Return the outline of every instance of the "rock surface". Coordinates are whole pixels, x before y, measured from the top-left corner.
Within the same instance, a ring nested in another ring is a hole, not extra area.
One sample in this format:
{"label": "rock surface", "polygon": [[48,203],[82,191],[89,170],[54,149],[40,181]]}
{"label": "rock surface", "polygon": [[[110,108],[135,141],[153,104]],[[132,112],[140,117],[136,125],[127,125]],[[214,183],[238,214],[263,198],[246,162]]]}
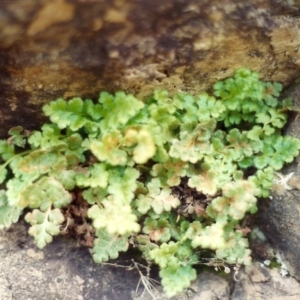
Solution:
{"label": "rock surface", "polygon": [[[294,162],[283,169],[278,174],[272,193],[272,198],[261,201],[258,210],[258,222],[261,228],[278,251],[288,268],[290,273],[300,281],[300,248],[299,244],[300,236],[300,168],[300,156]],[[286,130],[286,134],[292,135],[300,138],[300,119],[298,113],[294,113]],[[300,87],[298,82],[285,92],[285,96],[292,98],[296,108],[300,110]]]}
{"label": "rock surface", "polygon": [[[265,81],[280,81],[286,86],[300,75],[300,22],[299,15],[300,1],[258,0],[247,1],[229,0],[172,0],[160,1],[116,0],[108,1],[80,0],[76,1],[60,0],[39,1],[0,1],[0,136],[4,137],[11,126],[21,125],[27,129],[37,128],[43,120],[40,110],[42,105],[58,97],[69,98],[75,96],[97,98],[99,91],[104,89],[113,92],[121,88],[142,98],[150,94],[154,88],[164,87],[171,91],[186,90],[195,93],[209,88],[214,81],[233,75],[236,68],[247,67],[259,72]],[[63,238],[57,239],[42,251],[36,249],[23,224],[17,224],[8,231],[0,233],[0,300],[68,300],[103,299],[122,300],[131,299],[142,300],[151,299],[151,295],[144,293],[142,287],[134,293],[140,278],[136,269],[128,270],[107,265],[95,265],[86,249],[76,247],[74,242]],[[237,300],[242,299],[295,300],[300,298],[300,284],[293,278],[282,278],[278,269],[269,270],[255,263],[253,268],[239,271],[237,282],[231,276],[221,277],[211,272],[200,273],[191,290],[175,299],[207,300],[214,299]],[[273,199],[261,202],[258,220],[265,233],[281,254],[292,276],[300,280],[300,265],[299,237],[300,190],[298,161],[282,171],[284,175],[294,174],[277,184],[273,193]],[[299,137],[300,118],[296,115],[287,132]],[[295,88],[291,93],[300,106],[300,89]],[[117,263],[131,265],[130,257],[122,256]],[[156,299],[165,299],[159,287]],[[261,257],[268,256],[261,244]]]}
{"label": "rock surface", "polygon": [[[32,239],[27,234],[27,227],[23,224],[18,224],[6,232],[1,232],[0,239],[0,300],[83,300],[87,299],[112,300],[127,300],[132,299],[131,293],[136,287],[138,280],[138,275],[131,271],[127,271],[123,268],[119,268],[97,265],[93,263],[91,256],[86,248],[77,248],[74,241],[62,239],[57,239],[42,251],[37,249],[34,245]],[[124,257],[124,261],[120,260],[120,264],[129,264]]]}
{"label": "rock surface", "polygon": [[[167,300],[158,285],[157,291],[153,291],[154,298],[143,289],[143,285],[135,292],[140,278],[136,269],[119,268],[107,265],[98,265],[93,262],[90,253],[84,248],[76,248],[75,241],[58,238],[41,251],[35,247],[32,239],[27,233],[26,224],[19,223],[6,232],[0,232],[0,300],[132,300]],[[300,283],[291,277],[283,278],[279,273],[279,269],[269,269],[257,262],[251,267],[245,270],[241,269],[233,279],[233,270],[230,275],[222,276],[212,270],[201,272],[196,280],[185,294],[172,298],[174,300],[212,300],[216,299],[225,300],[298,300],[300,296]],[[131,257],[122,256],[115,263],[127,266],[131,264]]]}
{"label": "rock surface", "polygon": [[61,0],[46,0],[44,1],[0,1],[0,8],[0,136],[6,136],[7,130],[13,126],[21,125],[29,129],[36,128],[42,121],[40,109],[43,104],[59,97],[67,98],[77,96],[97,98],[99,91],[104,89],[112,92],[122,89],[142,97],[151,94],[154,88],[163,87],[171,91],[186,90],[195,93],[209,88],[214,81],[231,76],[238,67],[247,67],[261,73],[265,81],[280,81],[286,85],[300,75],[300,29],[299,9],[294,1],[264,0],[240,1],[236,0],[171,0],[161,1],[115,0],[109,1],[79,0],[75,1]]}

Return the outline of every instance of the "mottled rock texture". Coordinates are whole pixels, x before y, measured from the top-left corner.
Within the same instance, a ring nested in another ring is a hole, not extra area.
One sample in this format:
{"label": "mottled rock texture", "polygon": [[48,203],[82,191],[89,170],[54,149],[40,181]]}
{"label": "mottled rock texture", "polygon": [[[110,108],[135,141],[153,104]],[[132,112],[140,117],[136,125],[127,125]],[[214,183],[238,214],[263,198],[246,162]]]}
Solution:
{"label": "mottled rock texture", "polygon": [[241,1],[237,0],[153,0],[149,1],[133,0],[79,0],[75,1],[61,0],[46,0],[42,1],[0,1],[0,10],[0,136],[5,136],[7,129],[15,125],[22,125],[31,130],[41,123],[40,107],[45,103],[58,97],[82,96],[96,98],[100,90],[114,91],[122,89],[142,97],[151,93],[154,88],[163,87],[171,91],[186,90],[194,93],[209,88],[212,82],[232,75],[237,67],[247,67],[260,72],[265,80],[281,81],[286,85],[300,74],[300,29],[299,9],[294,1],[264,0]]}
{"label": "mottled rock texture", "polygon": [[[260,72],[264,80],[282,82],[286,87],[300,75],[300,0],[258,0],[245,1],[235,0],[153,0],[149,1],[135,0],[65,0],[15,1],[0,1],[0,136],[5,138],[7,130],[13,126],[20,125],[28,129],[36,129],[44,120],[40,111],[42,105],[59,97],[69,98],[75,96],[96,98],[100,90],[114,91],[122,89],[144,98],[156,88],[168,88],[171,92],[181,90],[195,93],[208,89],[214,81],[233,75],[236,68],[245,67]],[[96,266],[87,251],[73,247],[72,242],[59,239],[42,251],[38,251],[26,234],[24,225],[19,224],[0,236],[0,300],[33,300],[131,299],[139,277],[120,269],[112,269],[105,266]],[[266,271],[256,266],[255,270],[240,273],[240,281],[235,283],[232,277],[222,278],[210,273],[202,273],[192,287],[196,293],[189,291],[190,299],[206,300],[211,299],[246,299],[295,300],[300,298],[299,285],[293,278],[282,279],[276,270]],[[273,243],[284,255],[289,264],[292,275],[300,279],[299,223],[300,205],[297,179],[289,192],[278,190],[274,191],[274,201],[265,201],[261,206],[260,220],[263,228]],[[300,177],[297,162],[284,171],[287,175],[294,171],[294,179]],[[299,121],[295,115],[295,122],[290,127],[289,132],[299,136]],[[185,294],[177,299],[186,299]],[[157,299],[164,299],[160,293]],[[147,299],[145,295],[136,297]],[[299,92],[293,95],[300,98]]]}
{"label": "mottled rock texture", "polygon": [[[266,199],[259,202],[258,217],[258,221],[261,227],[272,243],[281,255],[284,262],[287,266],[291,274],[300,281],[300,192],[300,156],[293,163],[287,166],[282,170],[278,174],[273,190],[271,199]],[[300,117],[299,113],[291,113],[290,123],[286,129],[286,134],[292,135],[300,138]],[[295,105],[300,113],[300,87],[299,82],[297,82],[285,92],[285,96],[293,99]]]}
{"label": "mottled rock texture", "polygon": [[[36,249],[32,239],[27,234],[27,226],[22,223],[11,226],[9,231],[0,233],[0,300],[168,300],[162,292],[161,286],[157,286],[157,290],[153,292],[154,298],[143,289],[143,285],[135,292],[140,278],[136,269],[117,268],[109,265],[101,265],[93,263],[90,253],[86,249],[76,247],[76,242],[62,238],[57,238],[43,250]],[[278,269],[269,269],[256,262],[251,268],[241,269],[234,280],[233,273],[222,277],[212,270],[201,272],[196,280],[191,284],[191,289],[180,295],[171,299],[174,300],[278,300],[300,300],[300,284],[292,277],[282,279]],[[131,257],[124,255],[120,257],[118,261],[112,262],[127,266],[131,264]],[[155,272],[151,273],[155,279]]]}

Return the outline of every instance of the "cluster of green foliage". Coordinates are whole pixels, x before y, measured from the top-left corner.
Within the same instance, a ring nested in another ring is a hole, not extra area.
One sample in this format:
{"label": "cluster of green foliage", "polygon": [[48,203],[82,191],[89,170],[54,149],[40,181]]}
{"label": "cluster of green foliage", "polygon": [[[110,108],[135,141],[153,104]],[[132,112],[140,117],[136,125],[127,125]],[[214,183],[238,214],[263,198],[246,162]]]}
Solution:
{"label": "cluster of green foliage", "polygon": [[[249,243],[239,224],[247,213],[255,213],[257,198],[268,196],[273,183],[274,173],[299,154],[300,141],[294,137],[281,135],[281,131],[287,120],[287,108],[291,105],[289,100],[279,102],[278,97],[282,87],[277,83],[266,83],[259,80],[259,75],[246,69],[239,69],[233,78],[215,83],[213,87],[213,96],[205,93],[195,96],[185,93],[180,93],[170,96],[166,90],[157,90],[145,103],[121,91],[113,95],[107,92],[101,92],[98,102],[76,98],[67,101],[59,99],[44,106],[43,110],[53,123],[43,125],[40,131],[25,134],[20,126],[9,130],[9,139],[0,141],[0,153],[2,161],[0,168],[0,181],[6,184],[6,188],[0,191],[0,223],[2,228],[7,228],[17,220],[26,208],[25,220],[31,224],[29,232],[34,238],[38,247],[42,248],[61,232],[65,217],[63,211],[73,200],[71,191],[80,190],[89,207],[87,216],[95,229],[95,238],[92,250],[94,260],[99,263],[116,258],[120,251],[126,251],[131,243],[139,248],[145,258],[159,265],[162,284],[167,295],[171,297],[189,286],[196,277],[195,264],[200,261],[201,249],[211,249],[216,257],[230,264],[251,264]],[[179,209],[183,201],[173,190],[184,182],[201,196],[205,205],[202,210],[190,210],[188,214],[182,214]]]}

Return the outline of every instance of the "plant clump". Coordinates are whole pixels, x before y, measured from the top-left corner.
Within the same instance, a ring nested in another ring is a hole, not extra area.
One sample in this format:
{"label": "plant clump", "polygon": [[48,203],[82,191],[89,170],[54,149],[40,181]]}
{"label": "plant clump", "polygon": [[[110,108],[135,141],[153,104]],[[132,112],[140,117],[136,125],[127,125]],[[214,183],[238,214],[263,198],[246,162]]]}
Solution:
{"label": "plant clump", "polygon": [[266,83],[259,80],[259,75],[246,69],[239,69],[234,77],[214,84],[213,95],[202,93],[195,96],[181,92],[171,96],[166,90],[156,90],[145,103],[121,91],[115,93],[101,92],[98,102],[76,98],[67,101],[59,99],[44,106],[43,110],[52,123],[42,125],[41,130],[28,133],[19,126],[10,130],[8,139],[0,141],[0,154],[2,161],[0,168],[0,182],[6,185],[0,192],[0,228],[7,228],[17,221],[26,208],[25,220],[30,224],[29,234],[33,236],[38,247],[42,248],[52,241],[53,236],[73,231],[83,237],[84,244],[90,247],[95,262],[101,263],[118,257],[119,251],[126,251],[131,246],[137,247],[147,261],[158,264],[165,293],[170,297],[187,288],[196,277],[195,266],[201,258],[202,251],[210,250],[213,256],[230,264],[251,264],[251,254],[245,228],[240,224],[246,214],[257,212],[257,198],[268,197],[274,178],[274,173],[293,160],[299,153],[300,141],[292,136],[282,136],[281,131],[287,120],[287,111],[291,105],[290,100],[278,101],[281,85],[277,83]]}

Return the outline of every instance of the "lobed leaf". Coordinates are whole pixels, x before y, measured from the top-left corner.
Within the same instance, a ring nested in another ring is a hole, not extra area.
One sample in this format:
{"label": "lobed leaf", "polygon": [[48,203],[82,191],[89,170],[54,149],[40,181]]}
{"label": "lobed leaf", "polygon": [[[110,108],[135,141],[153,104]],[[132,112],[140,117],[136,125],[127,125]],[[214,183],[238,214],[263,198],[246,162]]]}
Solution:
{"label": "lobed leaf", "polygon": [[115,96],[112,95],[106,92],[100,92],[99,102],[101,105],[103,118],[100,122],[100,127],[102,132],[105,133],[115,129],[121,128],[123,126],[141,110],[144,106],[143,102],[140,101],[133,96],[134,95],[128,94],[128,95],[121,91],[115,93]]}
{"label": "lobed leaf", "polygon": [[33,236],[35,240],[37,247],[41,249],[45,247],[47,243],[53,242],[53,236],[60,234],[60,224],[62,224],[64,220],[64,216],[58,208],[53,209],[53,210],[49,207],[45,212],[35,209],[31,212],[26,214],[25,220],[32,225],[29,230],[29,234]]}
{"label": "lobed leaf", "polygon": [[251,182],[244,180],[239,180],[225,184],[222,188],[222,196],[214,198],[211,203],[207,208],[207,214],[211,217],[217,220],[219,219],[226,220],[240,220],[244,217],[246,212],[251,210],[256,204],[256,195],[258,191],[256,186]]}
{"label": "lobed leaf", "polygon": [[108,179],[109,173],[108,173],[106,164],[100,163],[95,163],[95,164],[91,166],[88,168],[82,169],[81,173],[76,174],[76,182],[77,186],[82,187],[90,187],[94,188],[98,187],[102,188],[106,188],[108,184]]}
{"label": "lobed leaf", "polygon": [[179,199],[173,195],[172,196],[171,189],[167,188],[161,188],[161,185],[159,180],[155,178],[154,178],[147,184],[148,194],[144,195],[139,195],[138,198],[137,202],[142,201],[142,203],[147,202],[149,202],[150,205],[153,209],[155,213],[160,214],[164,211],[169,211],[173,208],[176,208],[180,203]]}
{"label": "lobed leaf", "polygon": [[216,194],[218,190],[218,186],[219,182],[218,179],[218,175],[219,175],[217,171],[209,169],[210,170],[204,170],[201,174],[197,175],[193,175],[188,181],[188,185],[193,188],[196,188],[197,191],[202,193],[206,195],[210,195],[212,196]]}
{"label": "lobed leaf", "polygon": [[56,208],[60,208],[68,205],[72,201],[72,197],[70,193],[66,191],[62,183],[53,177],[49,177],[45,176],[35,182],[30,184],[20,191],[18,195],[18,206],[25,207],[29,206],[30,208],[49,207],[53,205]]}
{"label": "lobed leaf", "polygon": [[101,202],[101,206],[94,204],[88,211],[88,217],[93,219],[93,226],[97,229],[105,229],[110,234],[117,234],[122,235],[131,234],[135,232],[139,232],[140,226],[137,222],[137,217],[132,212],[130,205],[125,204],[120,207],[119,206],[120,203],[112,196],[108,196],[106,199]]}
{"label": "lobed leaf", "polygon": [[222,222],[218,222],[208,226],[207,226],[201,230],[200,234],[196,235],[192,240],[192,247],[196,248],[199,247],[206,249],[220,249],[225,247],[226,243],[225,236],[226,238],[224,227],[224,223]]}
{"label": "lobed leaf", "polygon": [[162,279],[162,283],[164,291],[168,297],[172,297],[180,293],[190,286],[192,281],[196,279],[197,275],[196,270],[189,265],[185,266],[178,266],[180,267],[175,266],[171,266],[161,270],[159,274]]}
{"label": "lobed leaf", "polygon": [[127,147],[133,147],[132,155],[133,157],[134,162],[138,164],[143,164],[145,163],[156,154],[156,147],[152,135],[148,130],[144,129],[137,130],[133,128],[127,128],[124,135],[123,144]]}
{"label": "lobed leaf", "polygon": [[173,159],[171,160],[170,160],[165,163],[160,164],[156,164],[152,167],[151,174],[153,177],[157,177],[159,179],[163,186],[170,186],[170,187],[179,185],[182,177],[186,176],[190,168],[189,164],[178,159]]}
{"label": "lobed leaf", "polygon": [[128,155],[126,151],[121,149],[122,137],[121,133],[118,131],[113,131],[103,136],[101,140],[92,140],[89,146],[91,151],[96,157],[100,161],[104,161],[114,166],[120,165],[123,166],[127,164]]}
{"label": "lobed leaf", "polygon": [[151,250],[158,248],[158,245],[155,243],[151,242],[150,238],[148,235],[144,235],[140,234],[136,236],[135,235],[135,240],[138,245],[139,250],[143,253],[144,258],[149,261],[151,260],[150,253]]}
{"label": "lobed leaf", "polygon": [[124,168],[114,169],[109,171],[109,185],[107,189],[108,193],[114,196],[114,198],[118,201],[120,205],[125,204],[129,204],[135,196],[134,194],[137,187],[137,180],[140,174],[136,169],[127,167],[129,168]]}
{"label": "lobed leaf", "polygon": [[9,228],[12,224],[18,222],[19,218],[23,211],[22,208],[15,205],[14,206],[10,206],[7,198],[6,192],[4,190],[0,190],[0,229],[7,228]]}
{"label": "lobed leaf", "polygon": [[5,169],[5,165],[0,165],[0,184],[4,182],[7,177],[7,173],[8,174],[6,167]]}
{"label": "lobed leaf", "polygon": [[180,134],[180,139],[173,139],[169,153],[171,157],[182,160],[188,162],[195,163],[203,158],[203,156],[212,152],[212,146],[209,141],[216,126],[215,120],[211,119],[206,122],[202,123],[195,126],[195,124],[186,124],[182,126]]}
{"label": "lobed leaf", "polygon": [[157,220],[147,217],[144,222],[144,226],[142,230],[144,234],[145,233],[148,234],[151,240],[156,241],[165,242],[169,241],[171,237],[170,226],[169,222],[168,221],[163,219]]}
{"label": "lobed leaf", "polygon": [[56,124],[61,129],[69,127],[72,131],[76,131],[84,126],[87,120],[83,115],[83,107],[84,103],[81,98],[76,97],[68,101],[62,99],[58,99],[44,106],[43,110],[46,116],[49,116],[51,121]]}
{"label": "lobed leaf", "polygon": [[24,148],[26,144],[26,137],[24,133],[22,133],[23,131],[23,127],[21,126],[18,126],[11,128],[8,133],[10,136],[9,140],[8,138],[8,143],[11,144],[16,145],[16,146]]}
{"label": "lobed leaf", "polygon": [[[20,126],[10,129],[8,140],[0,141],[0,155],[3,161],[0,167],[0,183],[9,178],[6,191],[0,191],[0,228],[8,227],[17,220],[25,208],[32,209],[24,218],[31,224],[29,232],[36,240],[38,247],[42,248],[60,232],[60,226],[64,221],[64,215],[60,209],[66,207],[66,214],[74,196],[87,202],[88,215],[96,231],[92,255],[97,263],[117,258],[120,251],[127,251],[130,242],[142,251],[145,258],[158,264],[165,292],[171,297],[189,286],[196,276],[196,272],[191,266],[197,263],[199,250],[206,249],[215,251],[217,258],[228,263],[249,265],[251,260],[248,242],[238,224],[248,212],[253,213],[257,210],[256,197],[267,197],[274,180],[274,172],[299,155],[300,141],[290,136],[282,136],[280,132],[287,120],[287,111],[295,109],[290,101],[278,101],[282,85],[275,83],[265,83],[259,80],[259,75],[247,69],[239,69],[233,77],[214,84],[214,97],[205,93],[195,96],[182,92],[172,96],[165,90],[156,90],[145,104],[133,96],[120,91],[113,95],[102,91],[97,104],[89,99],[74,98],[68,101],[59,99],[44,106],[43,110],[52,122],[29,135]],[[190,196],[179,198],[174,195],[189,192]],[[28,151],[19,152],[26,144],[28,139]]]}
{"label": "lobed leaf", "polygon": [[129,243],[128,242],[128,238],[125,234],[125,236],[120,236],[117,234],[111,234],[106,231],[107,230],[101,229],[97,229],[96,234],[97,238],[94,241],[94,245],[92,251],[93,258],[96,263],[101,263],[109,260],[110,259],[116,259],[121,251],[124,252],[128,250]]}
{"label": "lobed leaf", "polygon": [[17,164],[12,166],[14,173],[16,170],[18,175],[20,176],[33,175],[39,177],[40,175],[48,173],[52,171],[59,172],[67,167],[67,162],[65,156],[61,153],[57,151],[43,150],[35,150],[17,162]]}
{"label": "lobed leaf", "polygon": [[248,249],[249,245],[248,240],[242,237],[242,233],[238,231],[230,231],[228,239],[225,247],[218,249],[217,248],[216,254],[218,258],[222,259],[226,259],[226,261],[230,264],[242,264],[247,266],[251,265],[252,260],[250,255],[252,251]]}
{"label": "lobed leaf", "polygon": [[213,97],[205,93],[203,93],[196,97],[195,102],[197,104],[198,108],[197,114],[198,116],[198,120],[199,122],[203,122],[207,121],[212,118],[217,118],[225,111],[225,107],[221,101],[215,101],[217,100]]}
{"label": "lobed leaf", "polygon": [[74,170],[63,170],[58,173],[56,173],[54,174],[54,178],[63,185],[63,187],[67,190],[72,190],[75,188],[76,184],[76,179],[75,181],[76,173]]}
{"label": "lobed leaf", "polygon": [[41,131],[34,131],[30,136],[28,139],[28,143],[33,147],[31,148],[40,148],[44,149],[63,144],[62,140],[61,142],[62,135],[60,131],[60,128],[55,124],[44,124],[41,129]]}
{"label": "lobed leaf", "polygon": [[101,187],[98,187],[94,188],[89,188],[83,191],[82,194],[83,198],[91,205],[98,203],[99,203],[106,198],[105,197],[108,195],[107,189],[99,188]]}
{"label": "lobed leaf", "polygon": [[7,161],[15,156],[15,149],[13,144],[9,144],[6,140],[0,140],[0,155],[3,161]]}

